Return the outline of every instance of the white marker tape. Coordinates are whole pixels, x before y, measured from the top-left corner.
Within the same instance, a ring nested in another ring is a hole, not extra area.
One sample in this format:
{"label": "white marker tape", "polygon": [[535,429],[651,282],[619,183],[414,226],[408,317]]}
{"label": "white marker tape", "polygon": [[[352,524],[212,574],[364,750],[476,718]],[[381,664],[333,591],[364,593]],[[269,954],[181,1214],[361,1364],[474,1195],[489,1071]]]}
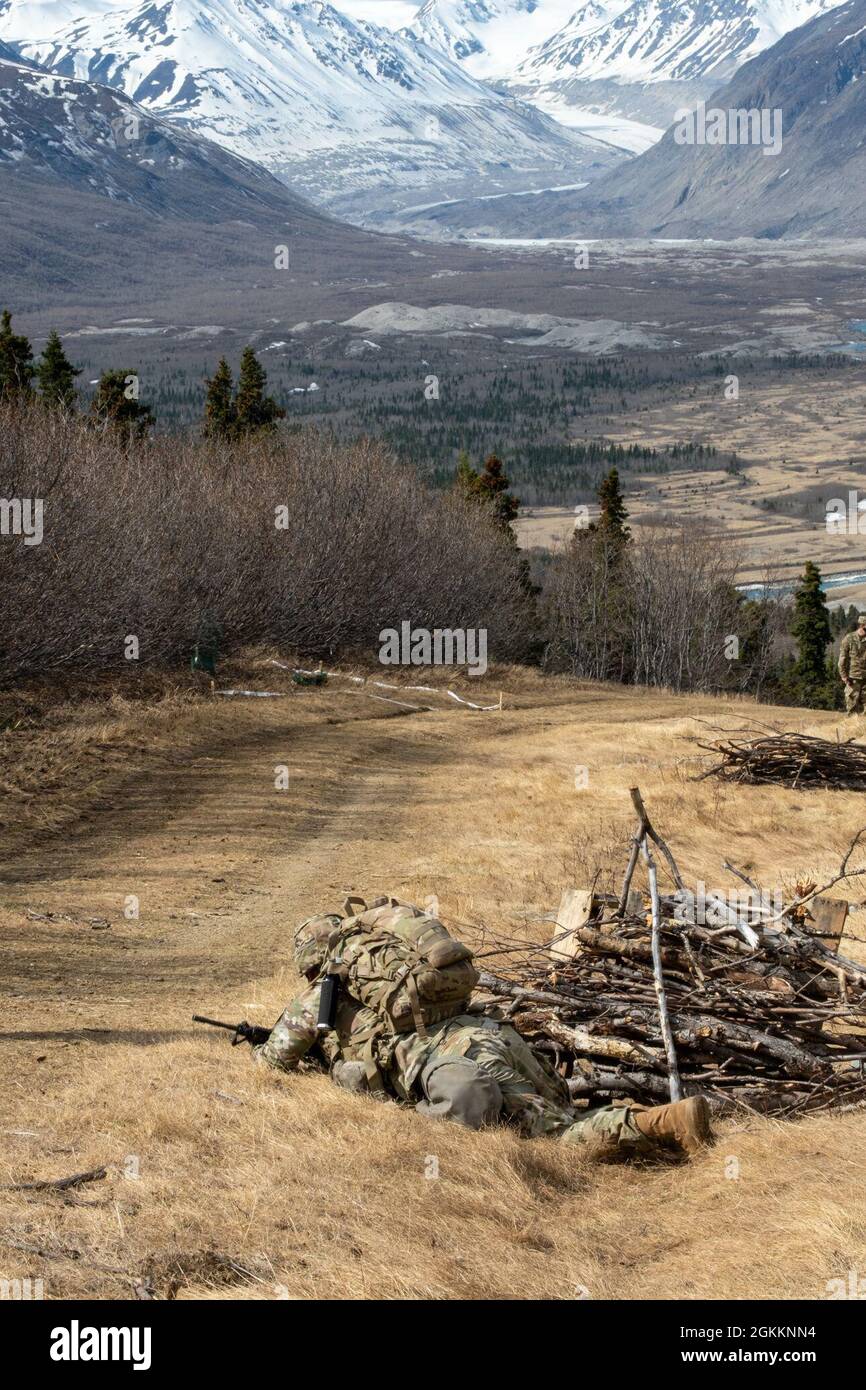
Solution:
{"label": "white marker tape", "polygon": [[285,697],[292,692],[277,692],[261,691],[239,690],[221,690],[214,693],[221,696],[244,697],[273,698]]}

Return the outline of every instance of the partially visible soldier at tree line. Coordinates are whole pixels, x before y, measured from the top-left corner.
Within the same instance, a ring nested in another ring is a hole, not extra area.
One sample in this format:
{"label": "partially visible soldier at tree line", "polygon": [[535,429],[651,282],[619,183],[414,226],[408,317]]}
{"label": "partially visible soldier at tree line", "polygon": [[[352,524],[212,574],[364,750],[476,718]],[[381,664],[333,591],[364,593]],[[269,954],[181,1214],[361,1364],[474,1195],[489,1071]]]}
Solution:
{"label": "partially visible soldier at tree line", "polygon": [[862,613],[858,615],[858,628],[844,638],[841,645],[838,662],[838,669],[845,686],[844,696],[846,712],[850,715],[864,713],[864,694],[866,694],[866,614]]}
{"label": "partially visible soldier at tree line", "polygon": [[[589,1148],[597,1157],[652,1155],[665,1148],[692,1155],[711,1141],[708,1106],[703,1096],[652,1108],[626,1102],[585,1111],[574,1109],[566,1081],[507,1023],[473,1009],[468,994],[442,1019],[443,1006],[429,1011],[440,1020],[425,1023],[415,984],[409,983],[408,993],[416,1027],[395,1032],[387,1021],[396,1011],[395,999],[410,975],[424,987],[421,973],[427,962],[446,961],[450,945],[471,988],[478,979],[469,949],[451,939],[437,919],[393,898],[377,900],[359,916],[322,915],[301,923],[294,936],[294,963],[308,985],[286,1008],[264,1044],[253,1048],[257,1060],[275,1069],[291,1073],[305,1057],[327,1066],[332,1080],[346,1090],[413,1105],[420,1115],[449,1119],[473,1130],[507,1120],[528,1137],[547,1136]],[[331,1029],[319,1025],[322,990],[342,971]],[[350,992],[350,986],[369,1001],[375,999],[379,1008],[368,1007]],[[389,952],[388,939],[398,945]]]}

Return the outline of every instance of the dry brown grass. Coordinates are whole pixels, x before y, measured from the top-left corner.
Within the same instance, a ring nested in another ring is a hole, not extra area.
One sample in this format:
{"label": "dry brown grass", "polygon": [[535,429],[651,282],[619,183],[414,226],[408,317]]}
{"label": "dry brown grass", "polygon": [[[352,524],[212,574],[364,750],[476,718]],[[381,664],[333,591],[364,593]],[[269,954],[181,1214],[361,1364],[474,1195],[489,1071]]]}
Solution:
{"label": "dry brown grass", "polygon": [[[141,703],[94,719],[107,759],[134,738],[141,745],[125,781],[81,780],[100,797],[88,823],[86,793],[71,797],[76,822],[3,860],[0,923],[7,949],[0,1185],[108,1165],[108,1178],[68,1193],[0,1192],[0,1277],[42,1276],[48,1297],[129,1297],[135,1280],[149,1280],[160,1297],[197,1298],[575,1298],[584,1286],[594,1298],[825,1297],[827,1281],[866,1268],[866,1204],[860,1171],[866,1115],[820,1116],[787,1125],[747,1116],[723,1126],[716,1147],[690,1166],[600,1167],[552,1143],[523,1141],[508,1131],[471,1134],[339,1092],[316,1074],[284,1079],[251,1067],[248,1053],[188,1024],[192,1011],[270,1021],[294,986],[287,943],[293,922],[351,891],[390,888],[420,900],[437,893],[443,915],[475,937],[484,924],[538,934],[536,916],[556,906],[562,887],[617,868],[632,818],[627,788],[636,782],[687,874],[721,884],[720,861],[726,854],[768,884],[831,871],[853,830],[866,823],[866,797],[691,783],[697,717],[742,721],[747,705],[494,673],[463,691],[515,690],[502,715],[478,715],[455,708],[410,715],[330,687],[274,701]],[[92,740],[72,731],[63,745],[68,786]],[[787,712],[787,721],[827,735],[836,716]],[[273,790],[275,764],[292,769],[289,793]],[[122,907],[130,892],[141,898],[140,920],[125,920]],[[590,767],[589,791],[574,790],[574,765]],[[26,908],[73,918],[34,923]],[[106,931],[85,924],[96,915],[112,921]]]}

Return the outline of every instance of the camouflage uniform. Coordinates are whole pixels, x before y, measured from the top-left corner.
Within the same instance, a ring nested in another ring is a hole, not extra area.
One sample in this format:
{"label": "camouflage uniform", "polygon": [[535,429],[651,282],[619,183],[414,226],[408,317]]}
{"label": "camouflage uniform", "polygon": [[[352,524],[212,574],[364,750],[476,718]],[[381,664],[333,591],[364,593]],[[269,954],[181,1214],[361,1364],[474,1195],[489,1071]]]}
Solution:
{"label": "camouflage uniform", "polygon": [[848,714],[864,713],[864,698],[866,698],[866,637],[856,631],[846,635],[841,645],[838,662],[839,673],[843,680],[850,683],[845,685],[845,707]]}
{"label": "camouflage uniform", "polygon": [[579,1113],[572,1108],[566,1084],[511,1026],[480,1015],[463,1014],[428,1028],[425,1037],[416,1032],[381,1037],[376,1027],[377,1015],[342,993],[333,1031],[320,1040],[316,1030],[321,986],[316,982],[297,996],[283,1013],[266,1043],[254,1051],[261,1062],[289,1072],[308,1054],[320,1054],[336,1083],[348,1089],[394,1096],[415,1106],[421,1115],[448,1118],[474,1130],[505,1117],[529,1137],[552,1136],[566,1143],[588,1143],[598,1150],[643,1153],[655,1152],[655,1144],[636,1129],[632,1106],[609,1106]]}

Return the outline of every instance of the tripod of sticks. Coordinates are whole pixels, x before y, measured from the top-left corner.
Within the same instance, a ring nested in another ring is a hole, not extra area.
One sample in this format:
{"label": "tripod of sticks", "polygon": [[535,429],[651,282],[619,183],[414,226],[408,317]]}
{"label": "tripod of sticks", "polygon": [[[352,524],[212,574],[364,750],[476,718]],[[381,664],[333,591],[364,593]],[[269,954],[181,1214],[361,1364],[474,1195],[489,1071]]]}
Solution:
{"label": "tripod of sticks", "polygon": [[685,890],[677,865],[669,849],[650,822],[639,789],[630,788],[631,799],[639,818],[638,827],[632,841],[632,849],[620,897],[619,909],[621,915],[625,910],[638,856],[642,855],[647,867],[651,902],[651,948],[654,983],[658,1006],[660,1030],[667,1061],[670,1098],[674,1103],[684,1098],[675,1043],[670,1023],[663,971],[661,944],[661,907],[658,886],[657,867],[650,848],[650,843],[654,843],[665,857],[678,890]]}
{"label": "tripod of sticks", "polygon": [[[698,915],[672,852],[648,816],[639,788],[629,792],[638,818],[619,894],[583,893],[590,905],[579,924],[557,923],[561,933],[544,944],[487,934],[475,959],[485,968],[499,956],[498,974],[482,967],[480,985],[497,1017],[506,1017],[539,1051],[552,1053],[574,1096],[597,1104],[616,1094],[651,1103],[702,1093],[720,1110],[738,1106],[775,1115],[830,1107],[852,1109],[866,1103],[866,965],[844,955],[810,926],[809,904],[834,884],[866,875],[866,866],[850,866],[866,828],[853,837],[836,873],[823,884],[799,884],[789,901],[773,903],[745,873],[726,861],[725,867],[749,888],[746,905],[733,906],[720,895],[707,895],[706,913]],[[630,886],[641,861],[646,869],[649,890],[642,907]],[[670,873],[676,893],[662,891],[658,881],[662,866]]]}

